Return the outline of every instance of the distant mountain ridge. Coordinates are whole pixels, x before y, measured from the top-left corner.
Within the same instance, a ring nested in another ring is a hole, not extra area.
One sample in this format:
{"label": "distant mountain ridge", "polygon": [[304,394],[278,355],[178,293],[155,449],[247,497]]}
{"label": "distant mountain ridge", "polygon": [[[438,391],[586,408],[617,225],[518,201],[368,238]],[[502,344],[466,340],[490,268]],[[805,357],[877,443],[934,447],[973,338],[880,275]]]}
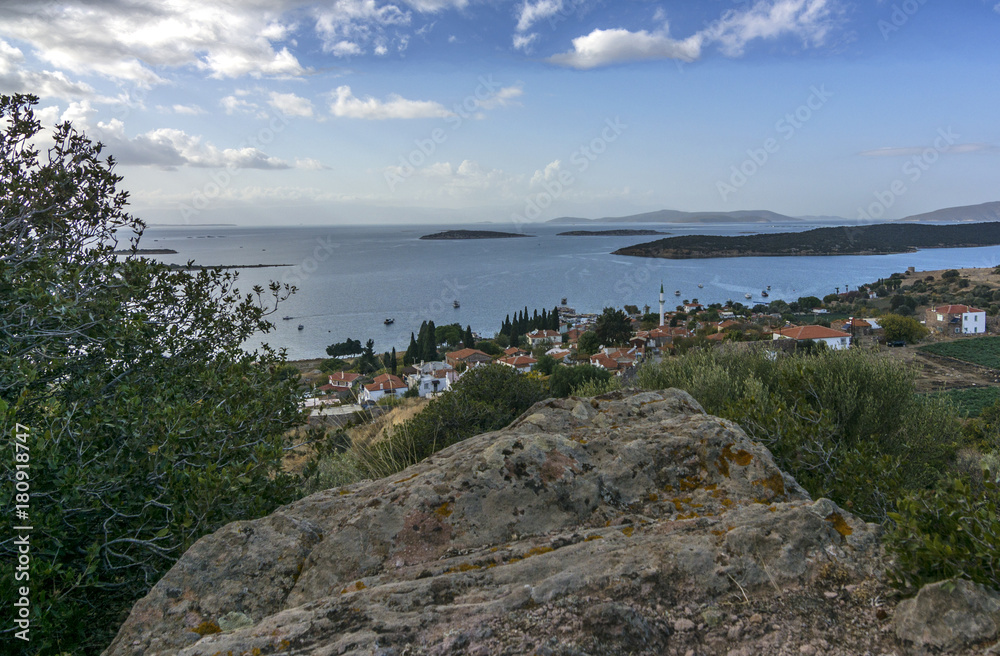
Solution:
{"label": "distant mountain ridge", "polygon": [[776,213],[766,210],[745,210],[725,212],[688,212],[676,210],[660,210],[656,211],[620,217],[606,217],[595,219],[589,219],[574,217],[561,217],[550,220],[546,223],[563,224],[586,223],[702,223],[706,224],[719,223],[750,223],[801,222],[801,219]]}
{"label": "distant mountain ridge", "polygon": [[989,222],[1000,221],[1000,200],[981,204],[940,209],[935,211],[914,215],[898,220],[906,223],[921,222]]}

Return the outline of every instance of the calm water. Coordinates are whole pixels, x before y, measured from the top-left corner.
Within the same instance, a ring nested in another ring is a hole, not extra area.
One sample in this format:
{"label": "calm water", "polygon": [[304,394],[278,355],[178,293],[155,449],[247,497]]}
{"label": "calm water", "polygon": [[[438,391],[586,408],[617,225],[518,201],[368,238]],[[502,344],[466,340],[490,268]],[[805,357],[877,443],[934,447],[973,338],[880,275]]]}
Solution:
{"label": "calm water", "polygon": [[[208,265],[287,264],[291,267],[240,270],[240,289],[274,280],[294,283],[300,290],[272,316],[276,329],[263,338],[274,347],[285,347],[291,359],[323,357],[326,345],[348,339],[375,339],[377,351],[406,348],[410,335],[426,318],[439,325],[457,322],[487,336],[496,332],[505,315],[527,306],[529,310],[556,307],[563,297],[579,312],[599,312],[605,306],[650,305],[655,312],[661,279],[666,289],[668,309],[686,298],[703,302],[745,301],[744,293],[752,293],[757,302],[761,291],[770,285],[770,300],[824,295],[872,281],[913,266],[918,270],[996,266],[1000,261],[1000,247],[928,250],[913,254],[874,256],[734,258],[687,260],[663,260],[609,255],[618,248],[648,241],[659,237],[559,237],[556,233],[582,226],[528,226],[532,238],[446,241],[420,241],[419,236],[451,228],[510,230],[503,225],[453,226],[275,227],[163,227],[146,229],[142,248],[173,248],[179,254],[155,258],[180,264],[189,260]],[[814,224],[766,226],[655,226],[674,235],[780,232],[818,227]],[[590,230],[652,227],[617,224],[610,226],[585,226]],[[384,319],[395,318],[395,324],[384,326]]]}

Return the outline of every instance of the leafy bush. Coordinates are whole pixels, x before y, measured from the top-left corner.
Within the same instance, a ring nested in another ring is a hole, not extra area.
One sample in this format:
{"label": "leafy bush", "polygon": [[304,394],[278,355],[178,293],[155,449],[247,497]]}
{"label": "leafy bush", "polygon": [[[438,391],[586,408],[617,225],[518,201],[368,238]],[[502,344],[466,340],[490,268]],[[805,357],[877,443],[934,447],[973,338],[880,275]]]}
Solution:
{"label": "leafy bush", "polygon": [[866,519],[881,521],[903,493],[932,486],[951,460],[960,435],[957,418],[946,400],[915,395],[912,372],[898,363],[868,351],[819,351],[813,354],[782,355],[763,350],[747,351],[720,348],[696,351],[639,369],[638,382],[644,389],[681,388],[692,394],[708,412],[738,422],[751,438],[765,443],[781,468],[791,473],[814,497],[826,496]]}
{"label": "leafy bush", "polygon": [[358,449],[359,468],[369,476],[376,478],[396,473],[438,451],[477,434],[503,428],[533,404],[549,395],[547,386],[536,378],[523,375],[504,365],[487,365],[470,369],[453,386],[452,391],[432,400],[419,415],[395,428],[388,437]]}
{"label": "leafy bush", "polygon": [[901,306],[898,314],[886,314],[879,318],[879,325],[883,328],[885,339],[890,342],[899,341],[905,341],[909,343],[914,343],[926,336],[929,332],[927,328],[914,318],[903,315],[909,306]]}
{"label": "leafy bush", "polygon": [[549,380],[549,392],[551,396],[562,398],[575,393],[575,389],[591,381],[602,383],[613,377],[610,372],[592,365],[586,364],[569,367],[560,365],[554,368]]}
{"label": "leafy bush", "polygon": [[934,490],[916,492],[899,502],[897,511],[889,516],[896,522],[886,541],[887,549],[894,557],[894,564],[889,573],[890,581],[900,588],[918,588],[924,584],[952,578],[963,578],[1000,590],[1000,496],[1000,488],[989,475],[981,481],[965,481],[957,477],[950,477]]}
{"label": "leafy bush", "polygon": [[979,337],[972,339],[963,339],[943,342],[922,346],[921,350],[944,356],[966,361],[992,368],[1000,368],[1000,337]]}

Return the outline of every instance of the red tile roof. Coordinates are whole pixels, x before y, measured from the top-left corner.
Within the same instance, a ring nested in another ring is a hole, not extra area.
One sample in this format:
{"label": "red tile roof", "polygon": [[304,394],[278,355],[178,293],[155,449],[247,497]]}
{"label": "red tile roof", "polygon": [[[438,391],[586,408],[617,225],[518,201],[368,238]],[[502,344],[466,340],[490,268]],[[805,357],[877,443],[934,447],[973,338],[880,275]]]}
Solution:
{"label": "red tile roof", "polygon": [[527,334],[527,338],[557,338],[561,336],[560,332],[549,330],[536,330]]}
{"label": "red tile roof", "polygon": [[[329,376],[329,380],[330,384],[340,387],[349,386],[362,376],[356,373],[336,372]],[[338,381],[340,383],[344,383],[344,385],[337,385]]]}
{"label": "red tile roof", "polygon": [[456,351],[447,354],[447,357],[456,360],[463,360],[475,355],[479,355],[491,360],[491,356],[477,349],[466,348]]}
{"label": "red tile roof", "polygon": [[537,360],[529,356],[513,356],[500,359],[499,362],[516,368],[519,368],[531,365],[536,364]]}
{"label": "red tile roof", "polygon": [[808,340],[850,337],[850,334],[821,326],[811,325],[806,326],[792,327],[775,331],[775,333],[784,337],[796,340]]}
{"label": "red tile roof", "polygon": [[948,305],[946,306],[940,306],[932,309],[932,311],[941,314],[954,314],[977,313],[981,313],[985,311],[965,305]]}
{"label": "red tile roof", "polygon": [[619,367],[619,363],[615,360],[602,353],[599,353],[590,357],[590,363],[593,365],[602,367],[608,370],[617,370]]}

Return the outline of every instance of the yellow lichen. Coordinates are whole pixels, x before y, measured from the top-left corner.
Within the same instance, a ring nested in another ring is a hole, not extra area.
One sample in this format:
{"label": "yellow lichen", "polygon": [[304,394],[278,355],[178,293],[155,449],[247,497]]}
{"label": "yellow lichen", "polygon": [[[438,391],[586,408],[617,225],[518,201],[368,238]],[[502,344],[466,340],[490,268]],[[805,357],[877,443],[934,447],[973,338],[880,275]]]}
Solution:
{"label": "yellow lichen", "polygon": [[596,540],[603,539],[603,536],[598,534],[594,534],[596,535],[591,535],[587,537],[584,541],[587,542]]}
{"label": "yellow lichen", "polygon": [[619,530],[627,537],[631,537],[635,529],[631,526],[627,526]]}
{"label": "yellow lichen", "polygon": [[419,475],[415,473],[410,476],[407,477],[397,481],[396,480],[394,484],[400,484],[406,482],[415,478]]}
{"label": "yellow lichen", "polygon": [[453,512],[451,508],[452,504],[450,502],[446,502],[434,511],[438,516],[442,518],[446,518],[450,516]]}
{"label": "yellow lichen", "polygon": [[555,550],[551,547],[544,546],[546,547],[536,547],[531,549],[524,554],[525,558],[537,555],[548,553]]}
{"label": "yellow lichen", "polygon": [[480,567],[469,563],[463,563],[455,567],[450,568],[447,573],[454,573],[472,571],[480,569]]}
{"label": "yellow lichen", "polygon": [[824,518],[833,524],[834,529],[843,537],[845,538],[853,533],[853,529],[849,525],[840,513],[835,512]]}
{"label": "yellow lichen", "polygon": [[208,621],[204,621],[192,630],[193,632],[203,636],[222,632],[219,626],[215,621],[209,620]]}
{"label": "yellow lichen", "polygon": [[776,496],[784,496],[786,492],[783,478],[780,472],[775,472],[774,474],[766,478],[753,481],[752,484],[756,486],[761,486],[769,490]]}
{"label": "yellow lichen", "polygon": [[649,502],[657,502],[659,499],[658,495],[654,493],[649,493],[648,498]]}

